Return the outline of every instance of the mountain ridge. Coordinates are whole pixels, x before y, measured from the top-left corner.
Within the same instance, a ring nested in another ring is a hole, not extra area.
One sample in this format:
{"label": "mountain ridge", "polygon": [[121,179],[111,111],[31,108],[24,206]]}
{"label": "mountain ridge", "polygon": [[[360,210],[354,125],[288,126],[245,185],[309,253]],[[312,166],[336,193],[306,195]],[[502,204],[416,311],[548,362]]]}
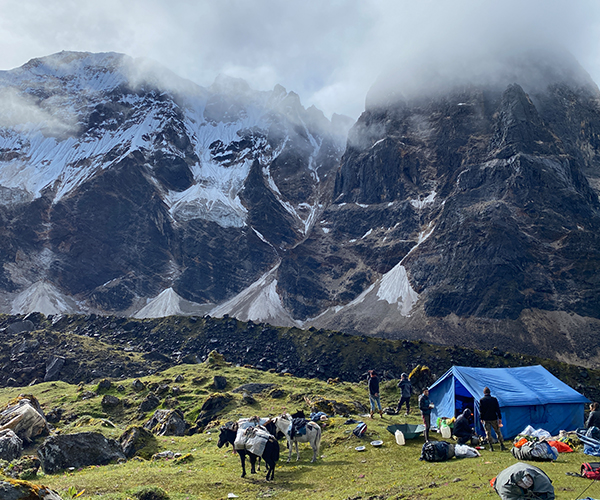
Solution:
{"label": "mountain ridge", "polygon": [[[512,61],[496,83],[465,80],[446,87],[436,80],[419,92],[403,90],[398,82],[376,85],[368,97],[365,111],[344,138],[343,118],[328,119],[314,107],[303,109],[298,96],[278,85],[270,92],[255,92],[243,81],[219,76],[207,90],[125,56],[61,53],[0,75],[0,95],[19,95],[29,116],[38,119],[37,128],[11,122],[0,128],[0,214],[5,222],[0,280],[6,312],[29,312],[11,307],[16,297],[38,282],[49,283],[64,297],[73,297],[82,312],[154,315],[162,311],[200,311],[288,325],[309,326],[393,338],[425,339],[452,345],[505,349],[586,363],[600,363],[600,283],[597,271],[600,267],[600,90],[573,58],[547,56],[528,66],[525,59]],[[77,115],[78,133],[69,135],[68,118],[53,136],[43,134],[43,124],[57,104],[60,118]],[[78,96],[69,92],[86,81],[90,90]],[[115,63],[127,68],[115,77]],[[102,72],[101,61],[111,61]]]}

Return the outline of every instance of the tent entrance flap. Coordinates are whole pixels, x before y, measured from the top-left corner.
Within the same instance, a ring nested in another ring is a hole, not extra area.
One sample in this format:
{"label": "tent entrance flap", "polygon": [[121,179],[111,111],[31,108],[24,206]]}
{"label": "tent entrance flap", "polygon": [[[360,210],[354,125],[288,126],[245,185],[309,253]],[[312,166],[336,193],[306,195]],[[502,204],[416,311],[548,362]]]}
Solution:
{"label": "tent entrance flap", "polygon": [[464,386],[457,378],[454,378],[455,384],[454,390],[455,392],[455,409],[454,416],[456,417],[460,415],[466,408],[470,409],[473,415],[475,415],[475,402],[474,397]]}

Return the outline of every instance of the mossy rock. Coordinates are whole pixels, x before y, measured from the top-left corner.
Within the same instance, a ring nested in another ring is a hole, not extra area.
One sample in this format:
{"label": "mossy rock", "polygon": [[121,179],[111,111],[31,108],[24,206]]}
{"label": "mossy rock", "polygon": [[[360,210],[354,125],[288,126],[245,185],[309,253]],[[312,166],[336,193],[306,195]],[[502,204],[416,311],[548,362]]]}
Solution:
{"label": "mossy rock", "polygon": [[127,428],[118,440],[122,447],[125,454],[128,458],[138,456],[144,459],[149,460],[154,454],[158,452],[158,443],[155,436],[150,432],[142,427],[133,425]]}
{"label": "mossy rock", "polygon": [[27,481],[0,477],[0,498],[4,499],[25,500],[62,500],[59,494],[44,486],[32,483]]}
{"label": "mossy rock", "polygon": [[9,463],[7,461],[3,461],[0,465],[0,470],[8,477],[15,478],[13,479],[30,480],[36,478],[39,469],[41,465],[41,463],[38,457],[34,455],[27,455],[29,456],[24,456]]}
{"label": "mossy rock", "polygon": [[150,486],[148,487],[142,487],[130,493],[136,500],[169,500],[170,498],[166,492],[162,488],[155,486]]}
{"label": "mossy rock", "polygon": [[226,362],[224,356],[217,351],[213,349],[209,354],[206,360],[206,364],[212,367],[221,367],[228,366],[231,364]]}

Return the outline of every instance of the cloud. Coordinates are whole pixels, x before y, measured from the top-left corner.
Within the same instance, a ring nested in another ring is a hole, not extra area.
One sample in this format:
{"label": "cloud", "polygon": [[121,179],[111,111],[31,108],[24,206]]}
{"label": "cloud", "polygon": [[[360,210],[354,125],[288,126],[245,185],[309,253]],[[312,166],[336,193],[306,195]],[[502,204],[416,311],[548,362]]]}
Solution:
{"label": "cloud", "polygon": [[563,0],[420,0],[334,0],[330,1],[226,0],[212,1],[160,0],[96,1],[86,0],[51,2],[43,0],[2,0],[3,15],[0,21],[0,67],[8,69],[19,66],[28,60],[62,50],[113,51],[155,59],[179,75],[204,86],[209,86],[220,72],[247,79],[252,87],[266,91],[278,83],[299,94],[305,107],[314,103],[329,115],[334,112],[351,114],[355,118],[362,111],[367,91],[380,74],[390,67],[405,67],[414,72],[419,64],[432,66],[441,61],[451,68],[469,67],[495,57],[499,49],[545,43],[549,40],[570,50],[598,82],[600,75],[600,57],[598,46],[600,4],[594,0],[567,1]]}
{"label": "cloud", "polygon": [[26,94],[19,93],[15,88],[0,88],[0,127],[23,128],[39,128],[44,135],[60,137],[64,137],[76,133],[77,129],[74,116],[69,113],[59,97],[51,97],[44,100],[41,106],[37,104],[34,98]]}

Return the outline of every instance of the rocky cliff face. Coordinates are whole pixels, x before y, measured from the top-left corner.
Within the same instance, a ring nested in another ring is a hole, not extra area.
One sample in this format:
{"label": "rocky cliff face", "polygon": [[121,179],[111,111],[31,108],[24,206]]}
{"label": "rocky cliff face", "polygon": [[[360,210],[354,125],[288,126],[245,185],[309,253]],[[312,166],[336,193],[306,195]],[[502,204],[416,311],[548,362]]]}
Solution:
{"label": "rocky cliff face", "polygon": [[281,250],[303,240],[325,200],[323,186],[339,163],[345,139],[343,129],[351,124],[340,116],[333,125],[317,109],[303,109],[297,96],[278,85],[272,92],[254,92],[244,81],[220,77],[206,90],[161,69],[119,54],[62,53],[33,60],[19,69],[0,73],[0,214],[2,221],[0,284],[4,312],[39,310],[46,313],[85,311],[133,313],[165,289],[172,289],[179,300],[196,303],[196,312],[204,310],[198,305],[219,303],[244,289],[278,263]]}
{"label": "rocky cliff face", "polygon": [[521,86],[519,80],[477,85],[464,85],[405,98],[388,96],[367,109],[352,130],[336,179],[333,200],[307,240],[288,253],[279,267],[279,285],[286,305],[297,318],[311,318],[309,324],[395,338],[420,338],[451,344],[519,349],[524,352],[598,359],[596,336],[600,331],[600,262],[599,145],[600,121],[599,90],[579,67],[576,73],[534,75],[523,72]]}

